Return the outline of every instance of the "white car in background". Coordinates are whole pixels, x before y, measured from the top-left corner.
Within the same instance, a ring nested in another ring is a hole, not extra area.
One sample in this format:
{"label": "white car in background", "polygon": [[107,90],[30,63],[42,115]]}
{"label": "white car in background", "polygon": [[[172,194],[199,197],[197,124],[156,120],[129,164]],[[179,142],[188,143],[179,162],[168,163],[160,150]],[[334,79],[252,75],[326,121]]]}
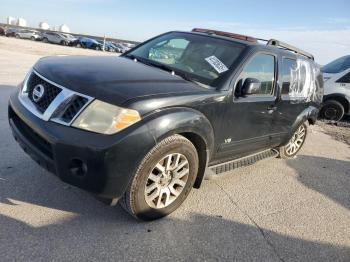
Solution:
{"label": "white car in background", "polygon": [[34,41],[37,40],[41,40],[42,38],[41,33],[37,31],[33,30],[22,29],[24,30],[20,30],[15,33],[15,37],[18,38],[26,39],[30,39]]}
{"label": "white car in background", "polygon": [[320,116],[328,120],[339,121],[344,115],[350,115],[350,55],[336,59],[323,67],[322,66],[322,70],[324,78],[324,92],[323,105],[320,111]]}

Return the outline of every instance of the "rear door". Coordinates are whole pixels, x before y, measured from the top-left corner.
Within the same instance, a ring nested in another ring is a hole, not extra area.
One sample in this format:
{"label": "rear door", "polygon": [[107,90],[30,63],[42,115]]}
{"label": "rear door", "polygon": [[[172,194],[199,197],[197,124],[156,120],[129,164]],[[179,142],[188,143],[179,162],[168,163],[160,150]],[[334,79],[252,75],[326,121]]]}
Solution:
{"label": "rear door", "polygon": [[[227,157],[232,156],[237,157],[245,155],[269,148],[270,142],[271,127],[273,119],[273,113],[275,109],[276,97],[275,93],[277,65],[277,55],[267,52],[258,52],[251,57],[244,66],[235,82],[234,98],[232,102],[228,103],[222,130],[222,140],[218,150],[219,157]],[[247,78],[258,80],[261,84],[260,90],[257,93],[243,96],[239,94],[242,87]]]}
{"label": "rear door", "polygon": [[47,31],[46,36],[49,42],[53,43],[54,42],[53,37],[53,33],[49,32],[48,33]]}
{"label": "rear door", "polygon": [[19,32],[21,33],[20,34],[21,38],[27,39],[28,37],[28,30],[23,30]]}
{"label": "rear door", "polygon": [[51,40],[52,42],[57,44],[58,42],[59,44],[59,38],[57,34],[56,33],[52,33],[51,38]]}
{"label": "rear door", "polygon": [[274,116],[272,129],[274,134],[274,138],[272,142],[273,146],[277,146],[286,139],[288,135],[291,131],[294,123],[299,115],[305,110],[309,103],[310,93],[312,90],[311,86],[313,82],[312,75],[312,67],[308,61],[292,56],[282,56],[280,59],[279,85],[281,89],[280,101],[278,102]]}

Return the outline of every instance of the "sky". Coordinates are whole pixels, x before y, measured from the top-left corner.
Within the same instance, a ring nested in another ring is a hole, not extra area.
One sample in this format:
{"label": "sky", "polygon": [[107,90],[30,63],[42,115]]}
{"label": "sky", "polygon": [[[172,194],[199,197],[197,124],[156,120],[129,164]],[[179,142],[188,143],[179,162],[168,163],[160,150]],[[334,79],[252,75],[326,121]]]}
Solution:
{"label": "sky", "polygon": [[58,26],[66,23],[74,33],[84,33],[137,41],[143,41],[158,34],[173,30],[179,30],[188,31],[195,27],[207,28],[249,35],[265,39],[274,38],[287,42],[314,54],[317,62],[321,64],[325,64],[336,58],[350,53],[350,0],[275,0],[203,0],[199,1],[179,0],[168,1],[164,0],[49,0],[42,1],[28,0],[15,0],[7,1],[3,0],[0,6],[0,21],[5,23],[8,16],[25,18],[30,27],[37,27],[39,23],[45,21],[51,26]]}

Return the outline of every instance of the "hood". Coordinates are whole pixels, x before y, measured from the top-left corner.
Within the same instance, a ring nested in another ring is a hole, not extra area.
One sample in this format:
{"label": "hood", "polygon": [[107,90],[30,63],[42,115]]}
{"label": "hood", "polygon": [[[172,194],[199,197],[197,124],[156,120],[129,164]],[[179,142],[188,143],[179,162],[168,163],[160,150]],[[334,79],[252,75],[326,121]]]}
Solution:
{"label": "hood", "polygon": [[190,82],[186,81],[179,77],[162,70],[136,62],[127,58],[111,56],[98,56],[94,57],[80,56],[59,56],[57,57],[46,57],[41,59],[35,64],[34,69],[40,74],[46,78],[56,83],[74,91],[97,98],[98,99],[116,105],[120,105],[128,100],[140,97],[173,94],[179,94],[203,92],[207,90]]}

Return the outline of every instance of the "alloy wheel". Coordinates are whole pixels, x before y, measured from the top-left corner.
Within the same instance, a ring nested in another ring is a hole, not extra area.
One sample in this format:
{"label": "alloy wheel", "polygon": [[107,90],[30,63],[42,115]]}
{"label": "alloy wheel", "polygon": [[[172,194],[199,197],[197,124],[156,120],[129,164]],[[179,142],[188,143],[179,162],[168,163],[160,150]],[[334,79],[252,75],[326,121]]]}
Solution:
{"label": "alloy wheel", "polygon": [[147,204],[152,208],[158,209],[167,207],[179,197],[186,185],[188,179],[189,173],[189,163],[187,158],[183,155],[179,153],[173,153],[169,154],[160,160],[154,167],[150,173],[147,179],[145,189],[145,199]]}
{"label": "alloy wheel", "polygon": [[304,125],[301,125],[296,131],[291,138],[288,143],[285,147],[285,151],[288,156],[291,156],[298,152],[303,144],[305,140],[306,134],[306,129]]}

